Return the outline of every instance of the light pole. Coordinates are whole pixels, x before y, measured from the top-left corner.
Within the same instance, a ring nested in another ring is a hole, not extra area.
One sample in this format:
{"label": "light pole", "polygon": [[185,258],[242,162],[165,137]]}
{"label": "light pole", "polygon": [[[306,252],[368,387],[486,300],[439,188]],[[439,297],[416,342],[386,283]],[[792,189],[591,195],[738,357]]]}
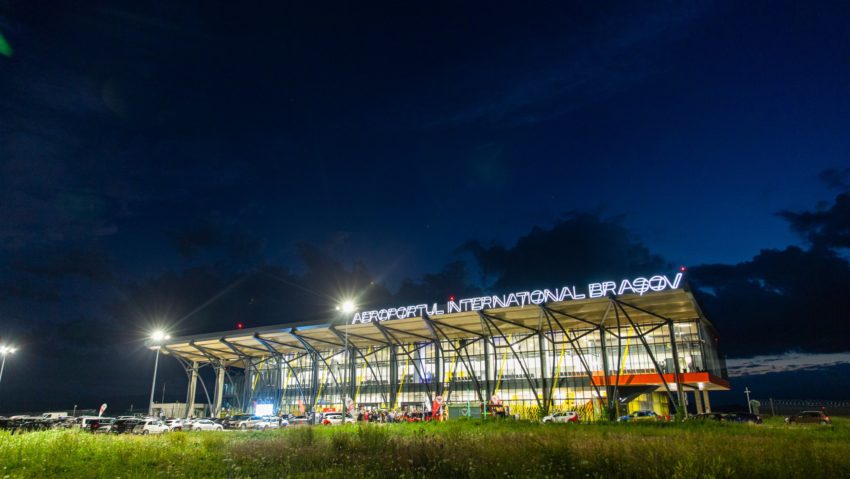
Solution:
{"label": "light pole", "polygon": [[17,348],[13,346],[7,346],[3,345],[5,346],[0,346],[0,355],[2,355],[2,362],[0,365],[0,381],[2,381],[2,377],[5,366],[6,358],[9,354],[14,354],[17,350]]}
{"label": "light pole", "polygon": [[749,387],[745,387],[745,391],[744,391],[747,397],[747,402],[750,415],[751,413],[752,415],[752,404],[750,400],[750,395],[751,391],[747,388]]}
{"label": "light pole", "polygon": [[349,357],[348,334],[349,317],[356,309],[355,303],[351,300],[344,300],[337,308],[337,310],[342,312],[342,316],[345,320],[344,361],[344,379],[343,384],[344,386],[340,392],[342,400],[342,425],[345,425],[347,410],[347,394],[349,374]]}
{"label": "light pole", "polygon": [[148,415],[153,416],[153,409],[155,388],[158,365],[158,361],[160,353],[162,341],[170,339],[170,335],[161,330],[157,330],[151,334],[150,339],[156,343],[157,343],[155,365],[153,373]]}

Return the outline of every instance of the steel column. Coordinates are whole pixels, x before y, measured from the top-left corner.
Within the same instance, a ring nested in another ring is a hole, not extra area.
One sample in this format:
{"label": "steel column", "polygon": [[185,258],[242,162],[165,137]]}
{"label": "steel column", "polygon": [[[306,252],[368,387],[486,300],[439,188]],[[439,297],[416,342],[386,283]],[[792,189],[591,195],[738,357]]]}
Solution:
{"label": "steel column", "polygon": [[609,374],[610,369],[609,365],[605,333],[605,329],[600,326],[599,329],[599,338],[602,363],[604,384],[606,395],[606,406],[608,419],[613,420],[613,415],[611,399],[612,389],[610,385]]}
{"label": "steel column", "polygon": [[224,386],[225,378],[225,368],[223,365],[219,365],[216,369],[215,394],[215,405],[213,413],[214,417],[220,417],[223,399]]}
{"label": "steel column", "polygon": [[189,388],[189,392],[187,402],[187,406],[186,417],[189,418],[193,416],[196,397],[197,384],[198,374],[198,364],[196,361],[192,361],[191,376],[188,388]]}
{"label": "steel column", "polygon": [[550,407],[550,403],[549,399],[550,395],[546,379],[547,366],[546,365],[546,359],[548,355],[546,349],[545,339],[542,332],[537,332],[537,336],[539,348],[540,370],[540,377],[542,384],[542,392],[543,396],[542,409],[542,415],[544,416],[548,415]]}
{"label": "steel column", "polygon": [[685,406],[686,402],[685,396],[685,392],[682,385],[680,371],[681,371],[679,359],[674,325],[672,320],[668,320],[667,324],[668,324],[669,333],[671,342],[674,365],[674,377],[677,388],[677,394],[681,408],[686,418],[688,416],[687,409]]}

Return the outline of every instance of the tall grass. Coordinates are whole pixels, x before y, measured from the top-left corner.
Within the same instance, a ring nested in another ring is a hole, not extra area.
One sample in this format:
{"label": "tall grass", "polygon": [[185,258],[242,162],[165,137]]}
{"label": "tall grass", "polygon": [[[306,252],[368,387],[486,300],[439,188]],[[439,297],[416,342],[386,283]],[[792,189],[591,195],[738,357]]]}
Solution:
{"label": "tall grass", "polygon": [[778,478],[795,477],[818,478],[850,477],[850,423],[842,421],[832,427],[787,426],[778,422],[759,426],[717,423],[550,425],[528,423],[456,421],[432,424],[364,425],[336,427],[301,427],[265,433],[173,433],[160,436],[108,436],[76,432],[43,432],[15,435],[0,433],[0,478],[37,477],[79,478],[100,477],[120,478],[167,477],[172,478],[357,477],[483,477],[577,477],[634,478],[749,477]]}

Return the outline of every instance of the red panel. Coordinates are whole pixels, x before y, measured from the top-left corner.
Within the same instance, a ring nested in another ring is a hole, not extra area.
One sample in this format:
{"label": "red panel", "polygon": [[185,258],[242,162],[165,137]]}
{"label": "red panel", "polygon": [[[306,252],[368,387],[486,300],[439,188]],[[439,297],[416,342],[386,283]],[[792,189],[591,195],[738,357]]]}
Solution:
{"label": "red panel", "polygon": [[[679,380],[683,383],[711,383],[729,390],[731,385],[726,380],[712,375],[706,372],[693,372],[691,373],[679,373]],[[663,385],[661,378],[658,374],[651,373],[649,374],[624,374],[619,376],[619,386],[625,386],[650,385]],[[598,386],[605,386],[605,381],[604,376],[600,375],[593,375],[593,382]],[[669,384],[676,383],[673,373],[664,374],[664,380]],[[615,385],[617,381],[617,375],[609,375],[608,380],[611,386]]]}

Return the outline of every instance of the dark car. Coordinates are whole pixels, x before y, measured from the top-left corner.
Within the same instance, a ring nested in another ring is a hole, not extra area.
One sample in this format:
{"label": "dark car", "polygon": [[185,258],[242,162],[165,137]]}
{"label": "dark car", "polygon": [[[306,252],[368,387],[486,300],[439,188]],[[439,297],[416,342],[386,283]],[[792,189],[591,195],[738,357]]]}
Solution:
{"label": "dark car", "polygon": [[804,411],[799,414],[791,416],[785,418],[785,422],[791,424],[799,423],[802,424],[816,424],[827,425],[831,424],[831,418],[821,411]]}
{"label": "dark car", "polygon": [[249,420],[254,416],[250,414],[237,414],[224,419],[221,423],[225,429],[238,429],[240,424],[241,423],[245,423],[243,422]]}
{"label": "dark car", "polygon": [[118,434],[127,433],[127,434],[132,433],[133,429],[138,425],[144,423],[144,420],[140,419],[118,419],[112,423],[112,428],[111,426],[110,432]]}
{"label": "dark car", "polygon": [[723,415],[723,421],[745,423],[758,424],[762,424],[762,420],[761,416],[754,414],[746,412],[736,412]]}
{"label": "dark car", "polygon": [[702,413],[694,415],[688,417],[688,420],[699,421],[715,421],[720,422],[725,420],[725,415],[721,413],[711,412],[713,413]]}

